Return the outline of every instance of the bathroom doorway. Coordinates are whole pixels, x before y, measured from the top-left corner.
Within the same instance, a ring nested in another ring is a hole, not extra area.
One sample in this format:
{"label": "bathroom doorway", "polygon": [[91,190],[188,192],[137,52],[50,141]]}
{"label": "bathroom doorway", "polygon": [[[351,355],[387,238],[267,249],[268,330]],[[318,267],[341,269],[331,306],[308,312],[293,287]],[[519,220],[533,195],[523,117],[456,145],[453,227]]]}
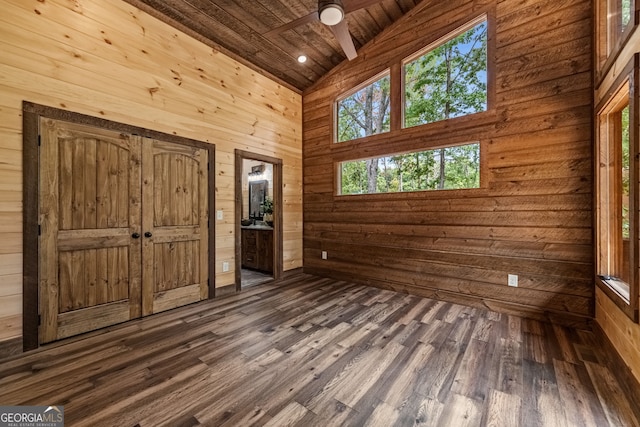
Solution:
{"label": "bathroom doorway", "polygon": [[235,275],[236,290],[240,291],[245,288],[281,278],[283,268],[282,241],[282,160],[268,156],[237,150],[235,150]]}

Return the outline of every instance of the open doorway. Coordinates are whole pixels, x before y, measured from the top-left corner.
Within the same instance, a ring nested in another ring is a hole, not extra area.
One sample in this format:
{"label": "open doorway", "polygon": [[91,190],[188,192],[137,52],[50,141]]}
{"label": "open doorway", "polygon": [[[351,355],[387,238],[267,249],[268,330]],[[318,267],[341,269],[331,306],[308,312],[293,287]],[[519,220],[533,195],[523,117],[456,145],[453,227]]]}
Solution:
{"label": "open doorway", "polygon": [[235,276],[236,290],[240,291],[245,288],[280,278],[282,273],[282,160],[236,149],[235,154]]}

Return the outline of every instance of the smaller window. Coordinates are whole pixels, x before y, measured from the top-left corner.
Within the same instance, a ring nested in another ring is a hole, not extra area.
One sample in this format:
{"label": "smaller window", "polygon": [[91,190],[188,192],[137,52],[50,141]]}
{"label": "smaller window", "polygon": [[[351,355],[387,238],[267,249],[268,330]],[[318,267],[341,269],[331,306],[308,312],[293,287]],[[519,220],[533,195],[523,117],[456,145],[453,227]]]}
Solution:
{"label": "smaller window", "polygon": [[620,81],[614,85],[616,89],[601,107],[597,108],[596,133],[596,193],[597,197],[596,210],[596,269],[598,286],[629,316],[637,322],[638,316],[638,259],[640,259],[639,244],[639,182],[636,160],[639,147],[638,142],[637,122],[638,112],[637,95],[633,89],[638,86],[638,54],[620,75]]}
{"label": "smaller window", "polygon": [[597,72],[602,73],[606,72],[605,68],[610,64],[609,58],[615,57],[621,47],[623,39],[629,34],[629,29],[636,26],[637,22],[635,16],[636,0],[595,0],[595,24],[596,39],[595,48]]}
{"label": "smaller window", "polygon": [[620,42],[622,36],[631,20],[632,15],[633,1],[631,0],[608,0],[608,28],[609,32],[608,47],[608,51],[609,55],[612,54]]}
{"label": "smaller window", "polygon": [[631,20],[633,1],[631,0],[619,0],[620,8],[621,9],[620,16],[620,27],[619,31],[622,32],[626,27]]}
{"label": "smaller window", "polygon": [[336,142],[342,142],[390,131],[390,80],[388,70],[380,79],[379,75],[376,80],[359,89],[354,93],[342,99],[337,101],[337,131]]}
{"label": "smaller window", "polygon": [[339,170],[340,195],[418,191],[427,190],[480,188],[480,143],[474,143],[465,145],[455,146],[426,151],[397,154],[383,157],[352,161],[341,162]]}
{"label": "smaller window", "polygon": [[434,122],[481,112],[487,110],[487,20],[484,16],[473,21],[431,45],[416,58],[415,56],[404,64],[404,97],[405,101],[404,118],[404,126],[407,127]]}

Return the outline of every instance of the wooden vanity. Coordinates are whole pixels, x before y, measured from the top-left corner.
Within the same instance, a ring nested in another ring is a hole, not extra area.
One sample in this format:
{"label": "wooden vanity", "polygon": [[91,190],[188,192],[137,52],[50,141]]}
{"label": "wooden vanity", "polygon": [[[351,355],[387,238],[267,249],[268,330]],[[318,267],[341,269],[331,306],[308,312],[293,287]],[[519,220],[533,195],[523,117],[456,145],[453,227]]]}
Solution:
{"label": "wooden vanity", "polygon": [[257,270],[268,273],[273,273],[273,228],[247,226],[242,228],[241,233],[242,243],[241,241],[242,257],[242,268]]}

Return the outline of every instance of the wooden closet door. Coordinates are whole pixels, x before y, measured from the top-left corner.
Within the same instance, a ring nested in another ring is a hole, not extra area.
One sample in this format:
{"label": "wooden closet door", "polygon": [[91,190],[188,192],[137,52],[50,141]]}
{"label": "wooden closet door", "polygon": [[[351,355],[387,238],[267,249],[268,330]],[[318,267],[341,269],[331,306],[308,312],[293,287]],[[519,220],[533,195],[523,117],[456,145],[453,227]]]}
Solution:
{"label": "wooden closet door", "polygon": [[143,215],[142,219],[143,241],[142,253],[143,263],[142,271],[143,283],[143,315],[155,313],[208,298],[208,193],[208,152],[203,149],[154,140],[149,143],[145,142],[142,149]]}
{"label": "wooden closet door", "polygon": [[41,315],[40,342],[44,343],[125,321],[141,316],[141,238],[134,238],[134,233],[140,233],[141,195],[140,141],[137,137],[92,127],[47,119],[41,119],[40,175],[40,278],[40,311]]}

